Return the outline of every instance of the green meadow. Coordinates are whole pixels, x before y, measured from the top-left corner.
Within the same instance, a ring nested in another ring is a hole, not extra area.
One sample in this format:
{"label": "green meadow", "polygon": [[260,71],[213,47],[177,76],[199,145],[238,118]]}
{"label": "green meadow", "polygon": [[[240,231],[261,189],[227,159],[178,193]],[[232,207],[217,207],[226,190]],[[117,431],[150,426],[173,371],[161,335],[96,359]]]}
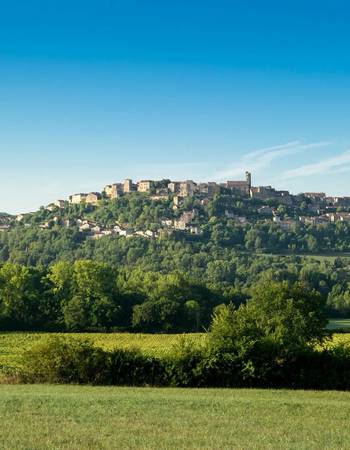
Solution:
{"label": "green meadow", "polygon": [[36,385],[0,385],[0,448],[15,450],[84,449],[277,449],[309,450],[314,449],[348,449],[350,440],[350,429],[348,425],[350,414],[350,393],[277,390],[193,389],[132,388]]}
{"label": "green meadow", "polygon": [[329,321],[328,328],[333,331],[336,330],[342,331],[345,332],[350,333],[350,319],[333,319]]}

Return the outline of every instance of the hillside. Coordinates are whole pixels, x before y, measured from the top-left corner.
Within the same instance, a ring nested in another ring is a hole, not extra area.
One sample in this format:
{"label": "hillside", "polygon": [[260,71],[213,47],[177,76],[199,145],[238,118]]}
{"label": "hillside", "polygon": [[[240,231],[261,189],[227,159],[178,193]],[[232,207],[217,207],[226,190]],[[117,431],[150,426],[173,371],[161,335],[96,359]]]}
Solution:
{"label": "hillside", "polygon": [[[151,192],[133,192],[113,198],[102,197],[95,203],[61,202],[44,207],[33,213],[15,217],[4,216],[0,240],[0,263],[11,263],[37,267],[39,271],[35,276],[44,279],[51,266],[62,260],[72,264],[76,261],[86,259],[105,263],[118,273],[121,285],[117,289],[149,300],[156,301],[156,295],[150,296],[150,290],[156,273],[158,283],[173,283],[165,276],[181,274],[187,287],[181,296],[182,305],[192,298],[201,302],[200,295],[210,299],[211,304],[202,305],[205,318],[203,323],[207,324],[213,307],[223,302],[232,301],[238,304],[250,295],[250,288],[264,280],[301,280],[318,291],[327,299],[331,315],[344,316],[350,313],[350,298],[348,293],[350,284],[350,269],[348,255],[350,251],[350,224],[345,220],[311,223],[317,216],[311,211],[315,201],[306,197],[292,200],[288,205],[280,203],[281,198],[259,199],[237,192],[224,190],[212,195],[195,194],[180,198],[172,193],[157,195]],[[348,207],[338,207],[338,217],[347,217]],[[171,318],[170,329],[183,330]],[[39,298],[42,294],[45,284],[35,291]],[[165,329],[157,323],[150,327],[154,330]],[[306,214],[311,222],[298,220]],[[146,288],[141,293],[138,283],[143,283]],[[199,295],[198,285],[207,292]],[[141,274],[149,274],[149,280],[145,280]]]}
{"label": "hillside", "polygon": [[[97,258],[102,248],[111,247],[106,259],[115,264],[124,263],[118,256],[118,249],[140,247],[144,249],[176,242],[179,249],[190,245],[192,254],[204,250],[207,254],[214,246],[218,251],[233,252],[285,253],[298,254],[344,254],[350,251],[350,236],[349,207],[337,207],[337,213],[327,212],[325,216],[312,211],[315,206],[311,200],[306,198],[302,201],[294,199],[290,204],[279,203],[282,197],[263,200],[228,191],[212,195],[193,195],[181,198],[172,194],[157,196],[148,193],[132,192],[114,199],[102,198],[95,203],[72,203],[66,202],[50,205],[34,213],[0,217],[0,261],[14,261],[29,264],[48,264],[63,258],[77,259],[82,257]],[[325,206],[330,211],[335,209],[330,206]]]}

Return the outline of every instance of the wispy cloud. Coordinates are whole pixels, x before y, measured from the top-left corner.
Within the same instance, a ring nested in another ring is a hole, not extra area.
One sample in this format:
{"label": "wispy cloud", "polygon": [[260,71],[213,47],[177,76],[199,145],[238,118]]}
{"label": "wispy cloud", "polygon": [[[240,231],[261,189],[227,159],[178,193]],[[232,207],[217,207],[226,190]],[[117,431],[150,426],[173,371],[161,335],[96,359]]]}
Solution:
{"label": "wispy cloud", "polygon": [[241,157],[241,158],[238,162],[224,170],[216,172],[211,178],[213,180],[219,181],[228,179],[234,177],[240,176],[245,169],[256,173],[270,166],[277,159],[303,151],[306,151],[319,148],[330,145],[330,142],[318,142],[306,144],[300,141],[292,141],[285,144],[264,148],[252,151]]}
{"label": "wispy cloud", "polygon": [[281,174],[281,178],[286,179],[316,175],[330,173],[335,173],[346,172],[350,170],[350,149],[334,157],[324,159],[315,163],[304,165],[299,167],[295,169],[289,170]]}

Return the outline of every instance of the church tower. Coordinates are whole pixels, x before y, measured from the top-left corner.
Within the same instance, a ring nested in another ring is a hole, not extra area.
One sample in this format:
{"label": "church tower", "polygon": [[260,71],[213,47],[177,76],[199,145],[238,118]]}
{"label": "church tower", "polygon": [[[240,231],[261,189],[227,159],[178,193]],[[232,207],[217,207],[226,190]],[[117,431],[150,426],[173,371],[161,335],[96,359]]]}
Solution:
{"label": "church tower", "polygon": [[246,180],[250,190],[251,188],[251,174],[250,172],[246,171],[245,176],[246,174]]}

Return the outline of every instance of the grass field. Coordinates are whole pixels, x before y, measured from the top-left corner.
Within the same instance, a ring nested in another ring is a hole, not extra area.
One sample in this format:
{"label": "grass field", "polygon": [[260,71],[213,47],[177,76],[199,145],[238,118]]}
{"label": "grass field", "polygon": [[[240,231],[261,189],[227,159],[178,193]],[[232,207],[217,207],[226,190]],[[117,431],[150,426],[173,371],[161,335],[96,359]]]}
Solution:
{"label": "grass field", "polygon": [[346,332],[350,332],[350,319],[332,319],[329,321],[328,328],[331,330],[341,330]]}
{"label": "grass field", "polygon": [[334,392],[248,390],[127,388],[35,385],[1,385],[0,390],[0,448],[13,450],[88,449],[284,449],[306,450],[319,449],[349,449],[350,429],[348,425],[350,414],[350,393]]}
{"label": "grass field", "polygon": [[[350,258],[350,253],[346,252],[339,252],[315,253],[296,253],[289,251],[291,252],[271,253],[256,253],[257,256],[264,256],[276,258],[285,257],[297,257],[304,258],[310,261],[320,261],[318,262],[327,261],[333,263],[335,259],[339,258]],[[241,252],[241,254],[251,254],[251,252]]]}

